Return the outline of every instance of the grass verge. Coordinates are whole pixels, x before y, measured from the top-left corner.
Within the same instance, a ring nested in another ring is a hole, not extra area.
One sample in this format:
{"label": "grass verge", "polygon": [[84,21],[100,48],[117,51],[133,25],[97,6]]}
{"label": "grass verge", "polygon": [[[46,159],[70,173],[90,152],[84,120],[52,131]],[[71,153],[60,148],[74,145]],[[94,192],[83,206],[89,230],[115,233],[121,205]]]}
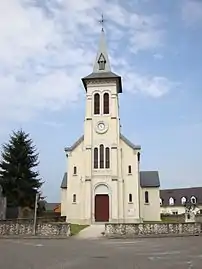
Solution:
{"label": "grass verge", "polygon": [[80,231],[89,226],[90,225],[84,225],[74,224],[70,224],[70,228],[71,236],[73,236],[79,233]]}

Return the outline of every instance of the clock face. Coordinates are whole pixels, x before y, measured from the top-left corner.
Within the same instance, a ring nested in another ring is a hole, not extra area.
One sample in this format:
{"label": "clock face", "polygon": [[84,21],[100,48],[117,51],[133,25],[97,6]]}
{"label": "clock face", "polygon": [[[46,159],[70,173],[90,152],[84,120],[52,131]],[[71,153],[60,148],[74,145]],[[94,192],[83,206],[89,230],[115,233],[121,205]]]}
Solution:
{"label": "clock face", "polygon": [[96,131],[101,134],[105,133],[108,129],[108,125],[106,124],[102,121],[101,121],[97,123],[96,127]]}
{"label": "clock face", "polygon": [[102,131],[105,129],[105,124],[103,123],[99,123],[98,125],[98,129]]}

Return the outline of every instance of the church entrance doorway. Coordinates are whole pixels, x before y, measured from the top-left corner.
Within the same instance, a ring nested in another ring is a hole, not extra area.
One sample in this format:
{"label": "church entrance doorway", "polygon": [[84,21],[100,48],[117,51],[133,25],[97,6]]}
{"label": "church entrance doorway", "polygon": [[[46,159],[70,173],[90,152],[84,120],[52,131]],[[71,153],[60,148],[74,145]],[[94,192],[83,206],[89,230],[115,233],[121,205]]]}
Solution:
{"label": "church entrance doorway", "polygon": [[107,194],[96,194],[95,197],[95,221],[98,222],[108,222],[109,220],[109,195]]}

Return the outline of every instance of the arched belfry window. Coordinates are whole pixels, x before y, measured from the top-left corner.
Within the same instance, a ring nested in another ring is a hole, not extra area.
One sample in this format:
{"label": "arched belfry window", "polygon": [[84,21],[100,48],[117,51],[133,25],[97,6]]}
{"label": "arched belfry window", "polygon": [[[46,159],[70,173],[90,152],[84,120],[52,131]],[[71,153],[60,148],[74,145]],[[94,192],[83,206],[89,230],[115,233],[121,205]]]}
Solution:
{"label": "arched belfry window", "polygon": [[97,93],[95,93],[94,96],[94,114],[100,114],[100,95]]}
{"label": "arched belfry window", "polygon": [[101,169],[104,168],[104,146],[102,143],[100,146],[100,167]]}
{"label": "arched belfry window", "polygon": [[108,147],[105,149],[105,168],[108,168],[106,169],[110,168],[110,151]]}
{"label": "arched belfry window", "polygon": [[98,169],[98,148],[94,148],[94,169]]}
{"label": "arched belfry window", "polygon": [[104,93],[103,102],[103,108],[104,114],[109,114],[109,94],[108,93]]}
{"label": "arched belfry window", "polygon": [[99,66],[99,70],[105,70],[105,67],[106,61],[104,56],[101,52],[101,54],[98,61]]}

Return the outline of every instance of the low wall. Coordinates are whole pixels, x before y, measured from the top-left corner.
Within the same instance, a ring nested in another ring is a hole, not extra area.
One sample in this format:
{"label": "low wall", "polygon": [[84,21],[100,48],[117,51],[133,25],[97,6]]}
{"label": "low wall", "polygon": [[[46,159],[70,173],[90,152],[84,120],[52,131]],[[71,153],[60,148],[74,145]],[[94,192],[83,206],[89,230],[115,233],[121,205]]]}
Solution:
{"label": "low wall", "polygon": [[198,235],[202,234],[202,223],[160,223],[130,224],[111,224],[109,223],[105,225],[105,236],[109,238],[123,238],[121,237],[129,238],[138,237],[167,236],[179,236]]}
{"label": "low wall", "polygon": [[[1,220],[0,223],[0,237],[7,236],[32,236],[33,234],[33,221],[31,220],[24,220],[26,219],[21,220],[17,219],[19,220],[11,220],[13,221],[7,220]],[[36,236],[49,237],[68,237],[70,234],[70,225],[67,223],[48,223],[39,222],[36,226]]]}

